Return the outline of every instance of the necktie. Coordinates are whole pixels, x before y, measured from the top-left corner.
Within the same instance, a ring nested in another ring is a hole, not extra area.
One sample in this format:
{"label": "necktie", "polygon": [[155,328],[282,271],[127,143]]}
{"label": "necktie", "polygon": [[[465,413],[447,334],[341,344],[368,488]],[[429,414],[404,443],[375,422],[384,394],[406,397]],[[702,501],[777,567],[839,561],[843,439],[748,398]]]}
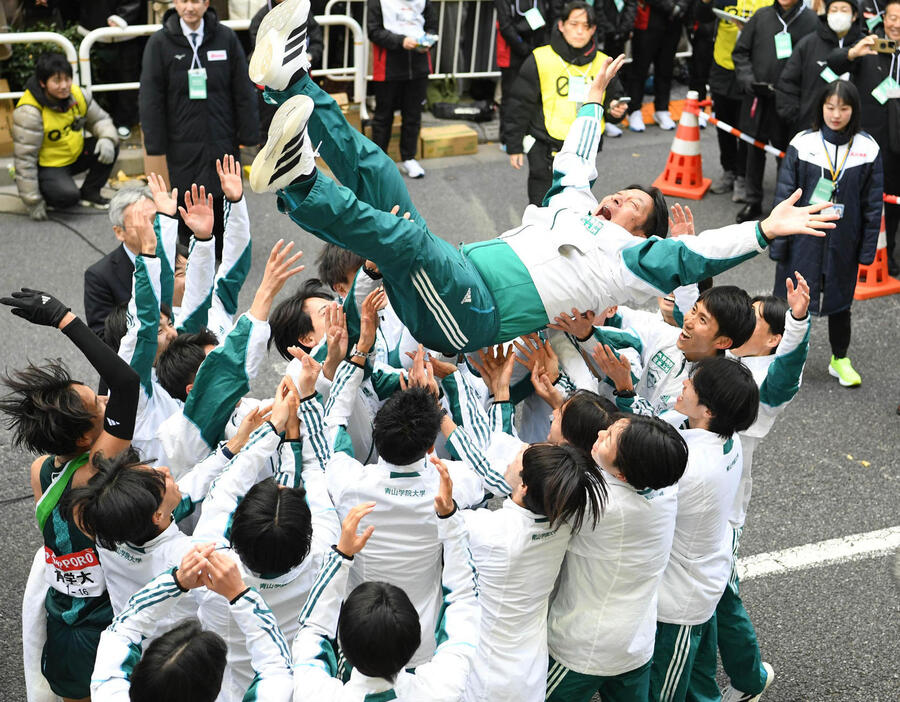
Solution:
{"label": "necktie", "polygon": [[196,32],[192,32],[190,33],[191,43],[194,48],[197,48],[197,41],[198,33]]}

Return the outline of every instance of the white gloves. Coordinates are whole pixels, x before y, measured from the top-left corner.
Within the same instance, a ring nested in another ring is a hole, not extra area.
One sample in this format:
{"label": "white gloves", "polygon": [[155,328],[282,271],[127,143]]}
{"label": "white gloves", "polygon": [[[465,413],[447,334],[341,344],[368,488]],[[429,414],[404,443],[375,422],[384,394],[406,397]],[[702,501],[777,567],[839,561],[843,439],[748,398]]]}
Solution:
{"label": "white gloves", "polygon": [[110,138],[100,138],[97,142],[94,151],[94,153],[98,155],[98,161],[103,164],[112,164],[115,158],[115,144]]}

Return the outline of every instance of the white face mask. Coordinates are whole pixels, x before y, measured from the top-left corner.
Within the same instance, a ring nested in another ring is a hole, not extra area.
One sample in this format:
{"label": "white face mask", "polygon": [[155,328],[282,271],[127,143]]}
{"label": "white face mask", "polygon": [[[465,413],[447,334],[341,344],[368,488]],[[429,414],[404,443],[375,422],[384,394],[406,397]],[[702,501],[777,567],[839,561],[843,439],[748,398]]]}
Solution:
{"label": "white face mask", "polygon": [[836,12],[827,14],[827,22],[829,27],[836,33],[840,34],[848,31],[852,23],[852,13]]}

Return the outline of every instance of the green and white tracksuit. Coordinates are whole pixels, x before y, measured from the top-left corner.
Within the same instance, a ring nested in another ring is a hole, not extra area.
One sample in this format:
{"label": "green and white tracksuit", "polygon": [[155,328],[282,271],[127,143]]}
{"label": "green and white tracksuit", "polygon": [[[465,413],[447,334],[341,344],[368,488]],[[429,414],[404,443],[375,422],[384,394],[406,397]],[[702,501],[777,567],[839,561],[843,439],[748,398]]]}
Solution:
{"label": "green and white tracksuit", "polygon": [[137,255],[134,262],[135,268],[132,279],[132,294],[128,304],[127,325],[126,333],[121,340],[118,353],[137,373],[140,379],[140,392],[132,445],[139,450],[142,459],[157,465],[168,465],[168,459],[162,443],[157,436],[157,431],[163,422],[181,409],[184,403],[171,397],[165,389],[158,383],[154,366],[158,345],[158,333],[162,295],[162,258]]}
{"label": "green and white tracksuit", "polygon": [[249,390],[251,379],[255,377],[266,351],[270,330],[268,322],[255,319],[246,312],[237,321],[234,327],[206,357],[197,372],[194,383],[182,410],[172,415],[160,425],[157,435],[168,457],[170,470],[176,478],[199,462],[211,452],[223,435],[224,430],[238,403]]}
{"label": "green and white tracksuit", "polygon": [[[403,588],[418,612],[422,628],[421,645],[409,663],[410,668],[427,662],[434,652],[435,642],[433,635],[439,619],[441,550],[433,501],[439,487],[439,475],[426,456],[410,465],[396,466],[380,458],[376,463],[367,465],[340,451],[333,451],[324,427],[310,426],[311,441],[328,455],[326,470],[327,485],[339,518],[343,519],[352,507],[367,501],[376,501],[375,510],[361,521],[361,530],[370,524],[376,527],[364,550],[354,558],[350,575],[350,588],[369,580],[381,580]],[[326,423],[330,422],[329,416],[352,420],[347,410],[356,394],[364,369],[346,361],[338,367],[326,409]],[[462,508],[482,502],[484,490],[481,478],[460,462],[450,460],[447,464],[453,481],[455,499]]]}
{"label": "green and white tracksuit", "polygon": [[[158,637],[171,627],[170,612],[184,593],[178,586],[170,570],[157,576],[131,598],[125,610],[117,616],[107,630],[102,634],[91,682],[91,698],[96,701],[111,702],[127,702],[130,698],[130,676],[141,657],[145,639]],[[242,632],[252,657],[252,663],[256,676],[252,686],[253,699],[260,699],[272,702],[291,702],[293,695],[290,649],[272,614],[260,594],[251,588],[244,592],[230,604],[229,611]]]}
{"label": "green and white tracksuit", "polygon": [[595,528],[586,526],[572,537],[561,570],[558,589],[550,605],[548,630],[551,661],[547,682],[547,699],[563,701],[590,700],[598,689],[605,701],[646,700],[649,689],[649,662],[653,654],[657,615],[658,588],[668,561],[674,533],[679,490],[677,485],[658,490],[638,490],[604,471],[608,494],[607,504]]}
{"label": "green and white tracksuit", "polygon": [[677,514],[671,554],[659,587],[656,642],[651,669],[651,699],[668,702],[684,700],[689,688],[692,699],[719,699],[720,695],[715,679],[716,665],[716,634],[715,611],[729,578],[731,559],[728,518],[740,482],[742,466],[742,451],[739,436],[726,439],[704,429],[686,429],[680,431],[688,446],[688,460],[686,469],[678,484]]}
{"label": "green and white tracksuit", "polygon": [[[472,562],[464,520],[458,512],[445,519],[434,518],[439,550],[443,551],[443,566],[438,562],[440,585],[438,589],[441,615],[436,633],[438,642],[432,659],[416,667],[415,674],[401,670],[393,682],[380,678],[371,678],[354,669],[346,685],[337,678],[337,625],[341,602],[352,589],[347,582],[357,561],[364,550],[349,561],[333,550],[327,557],[310,596],[300,614],[300,630],[293,643],[294,683],[297,699],[309,699],[319,702],[457,702],[462,697],[479,641],[481,609],[479,604],[477,572]],[[374,533],[366,547],[371,545]]]}
{"label": "green and white tracksuit", "polygon": [[221,341],[233,327],[234,316],[237,312],[238,296],[250,270],[252,247],[248,212],[244,197],[236,202],[224,201],[224,233],[221,262],[216,270],[215,263],[215,241],[211,238],[206,241],[199,241],[192,237],[190,241],[190,254],[185,275],[185,286],[182,304],[178,311],[177,327],[179,332],[196,332],[209,327]]}
{"label": "green and white tracksuit", "polygon": [[724,669],[730,679],[731,685],[742,692],[752,695],[761,693],[766,683],[766,674],[761,665],[761,656],[754,627],[742,603],[739,580],[736,566],[739,543],[750,499],[752,483],[752,460],[756,445],[770,432],[775,420],[798,392],[809,345],[810,317],[797,321],[788,310],[785,316],[785,332],[773,355],[741,357],[741,361],[750,369],[760,389],[760,402],[757,420],[751,427],[740,435],[743,449],[743,469],[739,489],[732,507],[729,519],[732,530],[732,569],[728,584],[716,609],[718,645]]}
{"label": "green and white tracksuit", "polygon": [[[297,611],[306,600],[326,553],[339,536],[340,526],[326,486],[322,457],[310,440],[306,427],[313,423],[321,424],[323,412],[320,404],[314,400],[303,403],[301,425],[304,435],[300,440],[284,441],[267,422],[252,434],[247,444],[215,482],[204,505],[203,515],[194,532],[193,541],[201,543],[212,541],[219,543],[238,564],[245,583],[257,591],[273,614],[279,627],[289,641],[297,633]],[[230,531],[235,510],[246,493],[258,482],[272,476],[278,484],[290,487],[304,486],[312,519],[312,543],[306,558],[287,572],[259,574],[248,570],[230,547]],[[221,598],[205,598],[200,606],[199,617],[204,627],[214,631],[225,639],[229,653],[219,698],[220,702],[239,702],[251,686],[254,676],[249,650],[241,630],[231,616],[227,602]],[[270,459],[273,453],[281,454],[277,472],[273,472],[273,463]]]}
{"label": "green and white tracksuit", "polygon": [[193,514],[204,500],[211,484],[229,463],[230,458],[219,448],[176,481],[182,497],[173,514],[173,519],[169,526],[154,538],[139,546],[123,542],[113,551],[97,546],[107,577],[107,584],[113,611],[117,615],[123,611],[130,597],[158,574],[178,565],[192,544],[191,538],[179,529],[178,523]]}
{"label": "green and white tracksuit", "polygon": [[[591,103],[581,108],[562,149],[554,159],[554,182],[545,200],[547,207],[527,207],[521,225],[493,240],[456,248],[431,233],[422,221],[401,219],[357,197],[353,191],[317,172],[312,179],[279,190],[279,208],[302,227],[322,239],[350,249],[378,264],[392,305],[415,338],[427,346],[448,353],[474,350],[541,329],[555,316],[575,308],[597,310],[628,299],[639,302],[728,269],[761,252],[768,244],[751,222],[689,237],[639,239],[612,223],[588,214],[598,204],[590,189],[597,175],[595,164],[603,108]],[[385,155],[385,168],[395,169]]]}

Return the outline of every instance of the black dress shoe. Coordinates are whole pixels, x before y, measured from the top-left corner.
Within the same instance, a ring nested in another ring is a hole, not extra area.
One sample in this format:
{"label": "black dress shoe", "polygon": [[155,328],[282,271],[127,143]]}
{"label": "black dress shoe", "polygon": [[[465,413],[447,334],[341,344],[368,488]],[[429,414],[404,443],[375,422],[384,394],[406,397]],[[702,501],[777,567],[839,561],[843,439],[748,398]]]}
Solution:
{"label": "black dress shoe", "polygon": [[741,223],[760,219],[762,212],[761,205],[758,203],[748,203],[740,210],[736,216],[736,222]]}

